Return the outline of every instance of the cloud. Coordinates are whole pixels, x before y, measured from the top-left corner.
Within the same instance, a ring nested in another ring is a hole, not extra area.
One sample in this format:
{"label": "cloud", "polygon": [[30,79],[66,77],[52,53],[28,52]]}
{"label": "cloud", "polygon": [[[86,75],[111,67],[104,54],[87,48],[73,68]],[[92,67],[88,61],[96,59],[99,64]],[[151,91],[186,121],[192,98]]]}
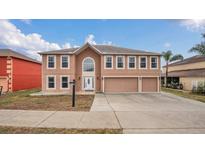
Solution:
{"label": "cloud", "polygon": [[[95,41],[95,36],[93,34],[89,34],[85,39],[85,43],[87,43],[87,42],[93,45],[95,45],[100,44]],[[111,41],[103,41],[103,43],[101,44],[106,45],[113,45],[113,42]]]}
{"label": "cloud", "polygon": [[103,45],[113,45],[113,42],[111,41],[105,41],[104,40]]}
{"label": "cloud", "polygon": [[186,27],[187,30],[192,31],[198,31],[205,30],[205,19],[183,19],[185,20],[180,20],[180,25],[184,27]]}
{"label": "cloud", "polygon": [[165,42],[164,45],[165,48],[170,48],[171,47],[171,43],[167,42]]}
{"label": "cloud", "polygon": [[63,49],[70,48],[71,48],[71,44],[69,43],[65,43],[62,47]]}
{"label": "cloud", "polygon": [[[63,45],[62,46],[56,43],[47,41],[44,39],[43,38],[40,34],[36,33],[25,34],[19,29],[11,22],[8,20],[2,20],[4,19],[0,20],[0,47],[2,47],[12,49],[25,55],[38,60],[41,60],[41,56],[37,53],[39,52],[53,50],[57,50],[61,49],[70,48],[72,47],[70,43],[68,42]],[[85,42],[88,42],[94,45],[96,45],[95,37],[93,34],[89,34],[85,39]],[[104,44],[110,45],[113,43],[110,41],[104,41]],[[77,45],[73,45],[73,47],[80,47]]]}
{"label": "cloud", "polygon": [[77,45],[72,46],[75,48],[79,48],[81,46]]}
{"label": "cloud", "polygon": [[24,23],[29,25],[30,23],[31,25],[32,20],[30,19],[21,19],[20,21],[24,22]]}
{"label": "cloud", "polygon": [[97,44],[94,39],[96,37],[92,34],[89,34],[85,39],[85,43],[87,43],[87,42],[93,45],[96,45]]}
{"label": "cloud", "polygon": [[[13,24],[8,20],[0,20],[0,46],[1,46],[15,50],[33,58],[40,60],[40,55],[37,53],[40,51],[44,51],[61,49],[62,48],[59,44],[55,43],[49,42],[43,39],[41,35],[37,33],[25,34]],[[62,46],[67,48],[71,47],[70,46],[69,42]]]}

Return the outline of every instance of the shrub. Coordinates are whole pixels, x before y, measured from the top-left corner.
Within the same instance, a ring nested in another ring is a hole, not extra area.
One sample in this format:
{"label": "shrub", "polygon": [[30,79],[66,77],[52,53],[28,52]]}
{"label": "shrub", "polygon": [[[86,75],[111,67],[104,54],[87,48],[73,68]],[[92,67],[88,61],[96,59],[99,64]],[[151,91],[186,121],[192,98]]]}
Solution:
{"label": "shrub", "polygon": [[192,92],[200,94],[204,94],[205,96],[205,81],[199,81],[197,87],[193,87],[192,90]]}

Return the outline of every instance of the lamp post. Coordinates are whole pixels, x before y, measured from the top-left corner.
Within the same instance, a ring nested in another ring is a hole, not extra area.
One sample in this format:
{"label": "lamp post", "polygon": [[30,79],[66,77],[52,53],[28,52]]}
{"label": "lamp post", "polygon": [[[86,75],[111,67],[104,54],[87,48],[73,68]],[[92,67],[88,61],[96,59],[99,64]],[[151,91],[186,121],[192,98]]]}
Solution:
{"label": "lamp post", "polygon": [[76,82],[74,78],[72,82],[69,83],[72,85],[72,107],[75,107],[75,82]]}

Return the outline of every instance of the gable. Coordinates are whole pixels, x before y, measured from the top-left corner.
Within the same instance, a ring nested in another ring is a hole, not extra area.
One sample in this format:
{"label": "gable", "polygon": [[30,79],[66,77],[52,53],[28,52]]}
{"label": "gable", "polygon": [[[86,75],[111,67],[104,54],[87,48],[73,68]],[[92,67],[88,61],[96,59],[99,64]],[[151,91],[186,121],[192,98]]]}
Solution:
{"label": "gable", "polygon": [[89,48],[93,50],[92,51],[96,52],[98,54],[102,54],[102,52],[90,44],[88,43],[87,43],[80,48],[78,48],[75,52],[74,50],[74,54],[78,55],[79,54]]}

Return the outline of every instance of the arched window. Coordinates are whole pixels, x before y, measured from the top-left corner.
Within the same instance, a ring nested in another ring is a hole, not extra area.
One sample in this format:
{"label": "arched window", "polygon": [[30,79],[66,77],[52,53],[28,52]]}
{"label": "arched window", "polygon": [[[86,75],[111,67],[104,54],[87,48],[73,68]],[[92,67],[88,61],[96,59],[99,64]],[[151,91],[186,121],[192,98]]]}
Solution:
{"label": "arched window", "polygon": [[91,58],[85,58],[83,62],[83,72],[94,72],[94,60]]}

